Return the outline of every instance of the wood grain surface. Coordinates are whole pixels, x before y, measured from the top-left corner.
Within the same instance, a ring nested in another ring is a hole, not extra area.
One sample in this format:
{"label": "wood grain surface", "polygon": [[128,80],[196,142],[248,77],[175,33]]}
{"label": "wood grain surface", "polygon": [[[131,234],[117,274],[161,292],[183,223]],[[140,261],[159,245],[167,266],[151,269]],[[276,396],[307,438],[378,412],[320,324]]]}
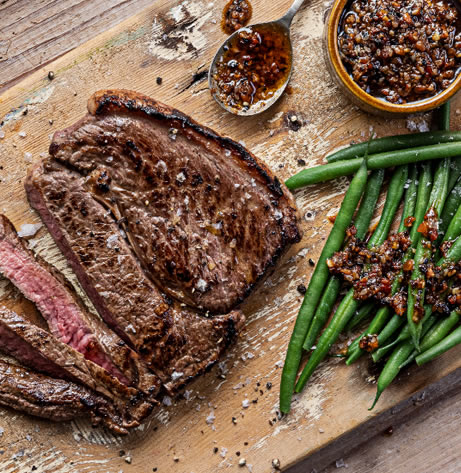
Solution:
{"label": "wood grain surface", "polygon": [[29,0],[1,0],[0,8],[0,92],[18,81],[24,76],[79,45],[101,32],[119,23],[126,18],[137,13],[147,6],[152,4],[152,0]]}
{"label": "wood grain surface", "polygon": [[[66,472],[159,472],[273,471],[270,460],[277,457],[288,471],[307,472],[322,469],[330,460],[344,458],[327,469],[328,473],[344,467],[357,472],[434,471],[453,472],[461,470],[457,449],[461,436],[458,426],[461,395],[452,393],[460,384],[460,349],[421,369],[409,369],[383,397],[378,409],[371,414],[366,410],[374,393],[373,377],[365,361],[347,369],[334,359],[324,363],[287,418],[279,419],[276,412],[280,366],[301,298],[295,288],[313,272],[307,259],[317,257],[330,226],[325,216],[335,213],[348,181],[344,179],[296,193],[302,215],[305,235],[243,307],[248,317],[247,331],[229,352],[221,365],[190,385],[185,399],[177,399],[154,414],[150,422],[126,439],[114,437],[101,430],[91,430],[85,420],[58,425],[1,409],[0,471],[11,472],[35,471]],[[242,141],[284,179],[299,169],[298,158],[304,158],[310,166],[320,161],[325,153],[354,139],[365,140],[373,130],[382,135],[426,127],[430,116],[407,120],[389,121],[365,115],[349,103],[331,83],[321,55],[320,41],[326,4],[313,0],[300,13],[292,26],[296,55],[291,91],[275,107],[260,116],[243,120],[227,115],[210,100],[203,74],[217,46],[224,38],[218,27],[224,1],[189,0],[184,2],[158,1],[145,11],[37,71],[0,96],[0,119],[5,137],[0,140],[0,207],[19,228],[25,223],[37,223],[40,219],[28,208],[22,185],[27,168],[46,152],[51,133],[72,123],[85,112],[86,98],[97,88],[119,87],[132,88],[174,105],[215,130]],[[87,39],[85,29],[73,18],[85,12],[101,28],[96,12],[112,4],[116,23],[124,5],[142,2],[97,2],[72,2],[71,28],[56,15],[54,33],[68,49]],[[45,229],[41,228],[31,241],[35,249],[74,279]],[[286,10],[291,1],[270,2],[254,0],[254,22],[277,18]],[[29,70],[18,62],[0,62],[2,81],[6,70],[9,82],[53,58],[53,51],[47,49]],[[0,3],[0,40],[5,40],[1,8],[22,6],[31,16],[34,4],[56,9],[67,2],[4,2]],[[411,416],[391,437],[377,436],[346,457],[345,452],[403,418]],[[1,280],[7,302],[22,310],[34,310]],[[429,406],[446,391],[453,396],[429,410]],[[454,110],[452,125],[460,129],[459,115]],[[32,33],[39,39],[46,31],[45,27]],[[53,82],[46,79],[50,69],[56,74]],[[247,460],[244,468],[237,467],[242,456]],[[154,82],[157,76],[164,78],[161,87]],[[241,405],[246,399],[251,403],[247,409]],[[289,118],[295,114],[299,128]],[[33,53],[39,58],[41,46]],[[18,68],[8,76],[11,67]],[[454,109],[461,105],[457,98]]]}

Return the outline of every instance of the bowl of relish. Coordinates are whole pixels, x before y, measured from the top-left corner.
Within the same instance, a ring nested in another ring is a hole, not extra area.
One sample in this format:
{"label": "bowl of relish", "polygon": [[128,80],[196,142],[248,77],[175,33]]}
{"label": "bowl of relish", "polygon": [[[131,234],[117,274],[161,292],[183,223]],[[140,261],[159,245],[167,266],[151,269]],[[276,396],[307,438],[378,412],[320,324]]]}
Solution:
{"label": "bowl of relish", "polygon": [[452,97],[461,87],[461,15],[454,0],[336,0],[327,18],[325,28],[325,50],[328,67],[335,81],[351,100],[366,111],[388,116],[403,115],[428,111],[441,105]]}

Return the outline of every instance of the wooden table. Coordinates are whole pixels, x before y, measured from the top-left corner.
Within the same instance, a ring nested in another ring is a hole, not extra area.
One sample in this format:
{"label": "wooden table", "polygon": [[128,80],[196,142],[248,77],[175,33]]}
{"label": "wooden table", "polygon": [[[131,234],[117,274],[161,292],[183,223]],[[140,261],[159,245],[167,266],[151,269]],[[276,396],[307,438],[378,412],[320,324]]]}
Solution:
{"label": "wooden table", "polygon": [[[0,4],[0,92],[5,90],[33,71],[126,18],[140,11],[153,2],[148,0],[1,0]],[[402,424],[393,426],[393,434],[378,435],[351,452],[341,452],[342,457],[324,471],[330,473],[340,468],[346,468],[354,473],[419,472],[457,472],[461,470],[461,456],[459,452],[461,433],[459,426],[461,403],[461,393],[443,399],[429,410],[420,411]],[[216,0],[215,3],[224,4],[224,0]]]}

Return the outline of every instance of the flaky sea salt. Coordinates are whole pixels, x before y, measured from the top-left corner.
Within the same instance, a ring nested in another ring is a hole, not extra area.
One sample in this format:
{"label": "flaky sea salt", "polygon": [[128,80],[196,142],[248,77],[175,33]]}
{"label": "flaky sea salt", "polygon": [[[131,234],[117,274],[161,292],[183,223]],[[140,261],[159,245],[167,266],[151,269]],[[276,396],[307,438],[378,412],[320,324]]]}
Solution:
{"label": "flaky sea salt", "polygon": [[171,397],[170,397],[166,395],[163,397],[162,404],[168,407],[172,405],[172,401]]}
{"label": "flaky sea salt", "polygon": [[36,224],[23,224],[20,228],[17,234],[21,237],[30,237],[35,235],[42,226],[41,222]]}
{"label": "flaky sea salt", "polygon": [[207,290],[208,286],[206,282],[206,281],[201,278],[197,281],[196,285],[196,289],[199,291],[203,293],[204,292]]}
{"label": "flaky sea salt", "polygon": [[111,249],[117,246],[118,240],[118,235],[114,234],[113,234],[109,236],[106,241],[106,246]]}
{"label": "flaky sea salt", "polygon": [[175,381],[181,378],[184,374],[183,372],[178,372],[174,371],[171,375],[172,382],[173,381]]}
{"label": "flaky sea salt", "polygon": [[208,415],[206,419],[206,423],[209,425],[213,424],[216,417],[214,413],[214,411],[211,411],[209,415]]}

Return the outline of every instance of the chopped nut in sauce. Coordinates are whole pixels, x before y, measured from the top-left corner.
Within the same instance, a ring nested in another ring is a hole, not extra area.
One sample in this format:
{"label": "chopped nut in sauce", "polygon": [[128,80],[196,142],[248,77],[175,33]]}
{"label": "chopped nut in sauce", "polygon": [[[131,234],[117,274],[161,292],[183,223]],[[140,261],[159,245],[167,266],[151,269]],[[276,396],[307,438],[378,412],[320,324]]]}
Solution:
{"label": "chopped nut in sauce", "polygon": [[230,0],[226,5],[223,12],[222,25],[221,23],[222,28],[225,33],[230,34],[247,25],[251,17],[252,13],[252,8],[249,0]]}
{"label": "chopped nut in sauce", "polygon": [[247,110],[258,103],[270,100],[278,89],[284,84],[291,70],[291,50],[288,36],[283,30],[260,25],[256,27],[243,28],[233,39],[217,62],[213,77],[215,81],[217,90],[215,91],[221,102],[232,108]]}
{"label": "chopped nut in sauce", "polygon": [[353,0],[345,10],[339,26],[338,44],[342,60],[352,78],[365,92],[393,103],[402,104],[428,98],[447,88],[454,79],[461,64],[461,19],[452,0]]}

